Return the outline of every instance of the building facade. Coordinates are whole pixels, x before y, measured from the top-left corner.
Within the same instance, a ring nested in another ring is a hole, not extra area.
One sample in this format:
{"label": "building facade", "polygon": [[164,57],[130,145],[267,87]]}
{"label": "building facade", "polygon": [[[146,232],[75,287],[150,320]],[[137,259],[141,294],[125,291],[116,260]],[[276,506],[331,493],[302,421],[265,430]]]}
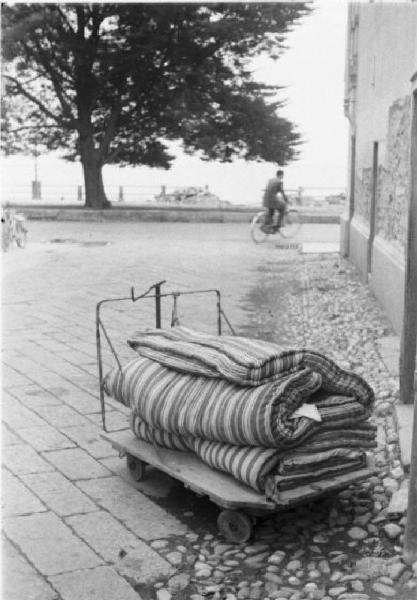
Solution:
{"label": "building facade", "polygon": [[345,80],[345,114],[350,123],[348,191],[348,200],[346,210],[341,220],[341,250],[358,268],[364,280],[368,283],[399,334],[402,323],[405,256],[407,234],[407,220],[410,197],[410,158],[412,114],[415,109],[413,94],[417,88],[417,3],[410,1],[399,3],[355,3],[349,4]]}

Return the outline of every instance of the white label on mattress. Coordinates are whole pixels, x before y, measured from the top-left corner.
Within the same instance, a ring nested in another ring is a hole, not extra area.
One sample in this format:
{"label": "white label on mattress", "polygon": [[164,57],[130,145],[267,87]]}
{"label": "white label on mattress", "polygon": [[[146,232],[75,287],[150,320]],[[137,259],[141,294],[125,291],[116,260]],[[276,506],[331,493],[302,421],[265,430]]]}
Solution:
{"label": "white label on mattress", "polygon": [[306,417],[318,422],[322,421],[321,417],[316,405],[304,403],[292,414],[290,418]]}

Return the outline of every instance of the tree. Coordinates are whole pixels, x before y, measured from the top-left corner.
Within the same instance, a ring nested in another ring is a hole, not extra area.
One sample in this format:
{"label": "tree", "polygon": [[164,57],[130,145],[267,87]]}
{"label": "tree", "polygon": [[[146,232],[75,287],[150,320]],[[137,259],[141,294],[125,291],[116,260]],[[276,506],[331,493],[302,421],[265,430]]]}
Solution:
{"label": "tree", "polygon": [[277,58],[284,48],[285,35],[297,20],[310,11],[306,3],[285,3],[163,4],[85,3],[25,4],[3,5],[4,94],[3,99],[3,150],[10,153],[25,151],[36,142],[37,146],[46,150],[64,149],[67,160],[82,160],[87,206],[98,208],[108,206],[102,179],[102,169],[104,164],[139,165],[168,168],[174,157],[168,153],[167,140],[181,140],[187,153],[199,151],[203,159],[229,161],[237,157],[249,160],[265,160],[284,165],[296,157],[300,139],[292,124],[277,114],[282,102],[272,99],[280,88],[256,82],[250,69],[250,60],[264,51]]}

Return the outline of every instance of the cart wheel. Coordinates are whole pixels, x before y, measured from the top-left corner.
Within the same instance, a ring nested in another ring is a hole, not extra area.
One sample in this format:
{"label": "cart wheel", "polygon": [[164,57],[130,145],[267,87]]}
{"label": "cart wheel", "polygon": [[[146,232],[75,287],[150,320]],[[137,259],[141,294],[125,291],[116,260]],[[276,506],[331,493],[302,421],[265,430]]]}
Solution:
{"label": "cart wheel", "polygon": [[127,453],[126,460],[127,468],[131,477],[136,481],[141,481],[145,475],[145,471],[146,463],[135,457]]}
{"label": "cart wheel", "polygon": [[258,516],[250,514],[249,517],[251,521],[253,529],[256,526],[258,522]]}
{"label": "cart wheel", "polygon": [[221,534],[229,541],[236,543],[242,543],[249,540],[253,533],[253,523],[251,517],[240,511],[228,510],[224,510],[219,514],[217,522],[218,528]]}

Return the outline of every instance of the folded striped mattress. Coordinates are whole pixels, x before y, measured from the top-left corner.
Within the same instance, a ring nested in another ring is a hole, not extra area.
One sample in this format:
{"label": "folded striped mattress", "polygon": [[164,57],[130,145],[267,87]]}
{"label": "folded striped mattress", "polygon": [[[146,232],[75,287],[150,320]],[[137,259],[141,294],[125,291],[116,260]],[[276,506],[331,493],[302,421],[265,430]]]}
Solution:
{"label": "folded striped mattress", "polygon": [[[307,480],[315,480],[340,472],[356,469],[364,460],[364,449],[375,446],[375,429],[368,421],[373,406],[374,396],[372,389],[360,376],[340,369],[332,360],[314,351],[285,349],[275,344],[236,336],[211,336],[180,327],[169,330],[152,330],[136,334],[127,341],[138,356],[120,369],[116,367],[105,377],[105,392],[131,409],[131,427],[138,438],[163,447],[193,452],[211,467],[228,472],[247,485],[260,492],[273,488],[275,500],[280,490],[289,489]],[[313,405],[317,419],[293,413],[307,404]]]}

